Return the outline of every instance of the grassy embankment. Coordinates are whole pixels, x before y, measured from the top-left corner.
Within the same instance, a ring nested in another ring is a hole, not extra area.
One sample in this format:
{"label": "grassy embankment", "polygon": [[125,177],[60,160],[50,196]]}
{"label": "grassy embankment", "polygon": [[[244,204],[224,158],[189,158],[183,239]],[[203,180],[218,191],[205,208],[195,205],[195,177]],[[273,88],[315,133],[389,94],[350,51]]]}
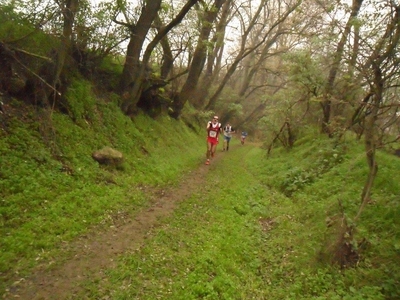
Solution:
{"label": "grassy embankment", "polygon": [[[358,237],[366,239],[367,243],[357,267],[343,270],[328,265],[318,259],[327,242],[326,218],[339,213],[338,200],[342,203],[346,215],[350,218],[356,214],[367,170],[362,146],[350,137],[344,145],[335,148],[330,141],[316,135],[299,141],[291,153],[277,148],[268,160],[263,149],[250,144],[241,146],[234,140],[231,151],[218,154],[224,157],[210,167],[206,184],[180,204],[172,216],[162,221],[163,225],[154,229],[143,248],[121,256],[119,267],[108,271],[108,282],[86,282],[81,297],[87,299],[99,299],[108,296],[112,299],[383,299],[399,298],[399,221],[400,161],[397,157],[381,152],[378,156],[379,171],[374,188],[372,201],[363,214],[358,226]],[[178,122],[165,117],[155,121],[141,115],[133,121],[119,113],[114,103],[100,105],[87,116],[72,124],[69,117],[55,113],[46,123],[31,122],[32,111],[24,119],[8,118],[0,141],[1,167],[0,185],[1,201],[1,245],[0,270],[3,283],[12,274],[27,275],[32,266],[58,255],[60,245],[73,239],[94,225],[107,225],[113,214],[123,211],[132,215],[149,200],[139,185],[162,186],[175,185],[186,171],[199,167],[204,160],[204,139]],[[105,145],[109,145],[123,152],[126,158],[123,168],[111,170],[99,167],[89,154]]]}
{"label": "grassy embankment", "polygon": [[[50,114],[16,102],[9,104],[4,115],[0,115],[2,128],[0,132],[0,238],[0,291],[4,291],[10,278],[17,274],[21,277],[28,275],[31,267],[58,256],[63,244],[86,232],[90,227],[97,226],[107,228],[113,221],[114,217],[133,214],[149,201],[142,186],[157,187],[170,186],[176,184],[185,171],[195,168],[204,158],[204,139],[183,124],[166,117],[154,120],[144,116],[137,116],[134,121],[120,113],[116,103],[112,102],[95,105],[93,96],[86,88],[76,95],[70,95],[70,99],[87,99],[84,107],[70,113],[77,122],[72,122],[69,116],[57,113]],[[116,169],[101,167],[91,156],[92,152],[106,146],[110,146],[122,152],[125,158],[123,165]]]}
{"label": "grassy embankment", "polygon": [[397,157],[382,153],[378,155],[380,170],[373,193],[373,200],[363,214],[358,226],[359,233],[356,238],[366,238],[367,244],[356,267],[342,270],[327,264],[322,258],[328,242],[326,220],[339,212],[338,199],[349,217],[355,216],[360,200],[360,194],[367,171],[362,147],[351,141],[333,151],[331,142],[320,136],[319,138],[299,141],[298,146],[291,152],[280,150],[274,152],[273,157],[266,159],[264,150],[250,145],[237,146],[224,156],[208,175],[207,185],[198,193],[183,203],[172,217],[165,221],[164,226],[154,231],[153,238],[141,249],[122,258],[119,269],[109,271],[110,283],[88,286],[93,299],[107,293],[114,299],[398,299],[400,272],[398,267],[399,251],[399,200],[400,182],[398,172],[400,161]]}

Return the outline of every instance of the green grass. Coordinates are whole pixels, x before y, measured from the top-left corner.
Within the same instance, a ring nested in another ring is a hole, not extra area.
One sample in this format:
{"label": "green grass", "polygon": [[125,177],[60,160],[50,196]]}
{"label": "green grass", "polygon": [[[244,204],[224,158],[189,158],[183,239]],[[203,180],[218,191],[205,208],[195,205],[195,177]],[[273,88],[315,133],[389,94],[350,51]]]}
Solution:
{"label": "green grass", "polygon": [[[330,171],[289,198],[280,192],[280,185],[276,183],[277,178],[283,178],[288,171],[286,161],[299,155],[310,160],[301,162],[303,169],[314,165],[315,159],[304,157],[302,150],[288,154],[276,153],[271,159],[265,159],[264,150],[247,145],[233,148],[231,152],[223,154],[223,160],[208,173],[207,184],[197,193],[182,203],[172,216],[164,221],[162,227],[154,230],[152,237],[143,247],[132,253],[128,253],[121,258],[119,267],[109,271],[109,281],[92,286],[88,283],[90,299],[96,299],[106,295],[114,299],[395,299],[399,297],[397,286],[400,278],[397,263],[399,254],[398,243],[398,207],[389,206],[397,199],[387,199],[375,189],[376,197],[382,196],[381,203],[368,207],[359,228],[359,235],[367,238],[371,243],[357,267],[343,270],[320,261],[319,254],[327,234],[325,219],[330,210],[336,211],[338,198],[348,202],[358,201],[358,194],[346,190],[359,190],[363,180],[347,182],[339,175],[355,162],[345,160],[331,167]],[[399,165],[392,162],[390,156],[384,156],[381,164],[391,163],[386,166],[394,172]],[[349,215],[354,214],[355,204],[347,208]],[[378,234],[372,225],[378,223],[381,227]],[[353,176],[362,174],[366,171],[361,168]],[[373,235],[381,235],[379,242],[374,240]],[[385,223],[379,223],[378,218],[385,218]]]}
{"label": "green grass", "polygon": [[[367,171],[363,145],[349,137],[339,146],[322,136],[303,137],[290,152],[276,147],[268,158],[265,150],[249,143],[243,146],[234,138],[230,151],[217,153],[222,158],[215,164],[211,164],[204,186],[195,187],[191,197],[181,202],[172,215],[160,221],[160,225],[152,230],[142,248],[120,255],[117,268],[106,270],[107,278],[102,281],[88,281],[83,284],[79,299],[330,299],[398,299],[400,246],[399,241],[400,159],[384,152],[378,152],[379,171],[374,185],[371,202],[366,208],[357,224],[356,241],[367,240],[357,267],[342,270],[327,263],[321,256],[332,236],[332,230],[326,226],[326,217],[333,217],[340,212],[338,202],[342,204],[347,219],[350,223],[357,212]],[[197,133],[187,128],[183,122],[164,117],[153,120],[143,115],[131,119],[121,114],[115,102],[92,104],[81,106],[74,113],[75,123],[68,116],[57,113],[37,121],[38,111],[27,111],[22,118],[7,119],[6,130],[0,132],[0,237],[0,290],[2,295],[14,273],[26,277],[34,266],[64,253],[59,248],[96,226],[100,230],[109,224],[116,213],[122,212],[133,215],[150,200],[141,186],[156,188],[175,186],[186,173],[203,163],[205,146],[201,127]],[[91,157],[91,153],[105,146],[110,146],[122,152],[126,158],[121,169],[102,168]],[[76,90],[88,93],[86,87]]]}
{"label": "green grass", "polygon": [[[93,226],[106,225],[114,215],[121,211],[132,213],[147,203],[148,198],[138,186],[143,185],[160,188],[176,184],[185,171],[189,170],[198,164],[204,152],[204,141],[194,132],[185,127],[182,122],[163,117],[155,120],[139,115],[134,121],[120,113],[118,107],[113,103],[104,103],[97,106],[96,115],[92,115],[90,122],[84,119],[74,123],[68,116],[54,112],[51,116],[42,111],[25,110],[22,117],[8,117],[5,130],[0,132],[0,195],[1,199],[0,212],[0,274],[2,283],[17,272],[23,276],[29,273],[30,268],[55,254],[62,243],[70,240],[82,234]],[[122,152],[124,156],[124,164],[119,170],[102,167],[90,157],[92,152],[106,146],[110,146]],[[171,134],[179,131],[179,138]],[[40,115],[41,123],[36,120]],[[19,103],[14,103],[17,110]],[[0,290],[5,287],[0,283]]]}

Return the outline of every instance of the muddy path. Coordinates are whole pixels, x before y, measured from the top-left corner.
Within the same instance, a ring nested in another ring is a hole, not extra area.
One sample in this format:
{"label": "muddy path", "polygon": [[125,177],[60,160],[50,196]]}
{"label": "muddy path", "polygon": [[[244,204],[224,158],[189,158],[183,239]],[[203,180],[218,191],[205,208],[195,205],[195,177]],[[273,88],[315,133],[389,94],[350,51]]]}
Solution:
{"label": "muddy path", "polygon": [[178,186],[168,190],[146,191],[150,204],[137,213],[133,218],[126,216],[120,216],[120,220],[106,231],[92,231],[65,246],[66,252],[62,262],[53,263],[51,262],[38,266],[28,278],[16,278],[14,283],[9,287],[2,299],[24,299],[28,300],[45,299],[74,299],[74,296],[82,292],[83,286],[85,281],[101,281],[106,278],[105,270],[116,267],[118,255],[140,248],[153,229],[159,225],[162,218],[171,215],[178,203],[186,199],[201,189],[205,182],[207,173],[214,168],[223,155],[220,151],[208,166],[202,164],[197,168],[184,176]]}

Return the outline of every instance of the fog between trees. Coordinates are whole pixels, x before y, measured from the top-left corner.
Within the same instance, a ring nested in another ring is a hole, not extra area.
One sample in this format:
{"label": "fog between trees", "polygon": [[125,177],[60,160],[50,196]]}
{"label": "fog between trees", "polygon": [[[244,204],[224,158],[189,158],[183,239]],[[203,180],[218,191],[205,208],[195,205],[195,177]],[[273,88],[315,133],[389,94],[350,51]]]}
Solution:
{"label": "fog between trees", "polygon": [[[250,130],[261,127],[260,120],[275,128],[280,128],[283,120],[290,120],[296,127],[303,124],[318,124],[328,135],[344,128],[359,127],[365,118],[365,109],[373,100],[377,91],[376,85],[381,86],[382,95],[377,96],[385,102],[384,124],[395,124],[398,107],[397,87],[398,81],[398,59],[395,54],[398,49],[398,3],[391,1],[256,1],[219,0],[211,1],[97,1],[93,2],[73,0],[69,1],[9,1],[2,5],[3,17],[25,27],[7,34],[4,27],[2,37],[2,50],[11,68],[18,70],[21,60],[36,60],[35,64],[45,65],[46,60],[36,58],[41,55],[52,61],[50,68],[29,67],[32,72],[21,70],[27,81],[40,80],[49,90],[34,93],[38,102],[45,102],[52,98],[55,91],[62,91],[68,88],[67,78],[71,70],[64,63],[76,66],[81,74],[90,79],[98,76],[101,63],[110,59],[124,68],[109,89],[122,97],[121,109],[129,115],[140,109],[156,114],[166,111],[176,118],[181,116],[183,107],[188,103],[199,111],[213,110],[238,125],[246,125]],[[27,38],[44,33],[52,37],[51,41],[34,44]],[[7,78],[4,74],[2,89],[8,90]],[[56,92],[56,102],[63,102]],[[9,54],[8,49],[21,57]],[[42,88],[35,83],[34,90]],[[392,126],[386,130],[397,131]]]}

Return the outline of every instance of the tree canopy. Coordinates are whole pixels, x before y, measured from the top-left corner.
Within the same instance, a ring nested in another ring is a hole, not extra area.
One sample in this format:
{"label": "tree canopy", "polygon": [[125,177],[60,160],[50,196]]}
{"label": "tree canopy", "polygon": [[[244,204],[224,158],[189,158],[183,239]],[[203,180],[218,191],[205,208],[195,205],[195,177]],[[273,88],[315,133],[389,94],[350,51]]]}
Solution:
{"label": "tree canopy", "polygon": [[[57,106],[65,102],[63,95],[71,78],[80,74],[109,91],[121,96],[121,109],[128,115],[140,110],[155,115],[166,111],[176,118],[180,117],[185,106],[192,106],[198,111],[214,111],[252,130],[257,128],[257,121],[269,114],[268,109],[286,105],[273,99],[284,97],[289,107],[298,102],[296,115],[291,116],[294,123],[305,114],[308,121],[319,125],[329,136],[337,130],[360,124],[370,86],[374,80],[373,69],[379,68],[385,74],[382,79],[385,107],[391,106],[390,116],[396,115],[398,108],[398,98],[388,96],[395,94],[398,82],[398,19],[399,4],[394,1],[312,1],[308,0],[272,1],[227,0],[189,1],[111,1],[55,0],[45,1],[32,0],[28,1],[4,1],[0,8],[2,19],[7,20],[2,26],[0,40],[4,67],[1,76],[1,90],[5,92],[22,92],[35,98],[34,103],[50,103]],[[98,79],[108,75],[103,68],[107,62],[115,65],[111,81],[106,85]]]}

